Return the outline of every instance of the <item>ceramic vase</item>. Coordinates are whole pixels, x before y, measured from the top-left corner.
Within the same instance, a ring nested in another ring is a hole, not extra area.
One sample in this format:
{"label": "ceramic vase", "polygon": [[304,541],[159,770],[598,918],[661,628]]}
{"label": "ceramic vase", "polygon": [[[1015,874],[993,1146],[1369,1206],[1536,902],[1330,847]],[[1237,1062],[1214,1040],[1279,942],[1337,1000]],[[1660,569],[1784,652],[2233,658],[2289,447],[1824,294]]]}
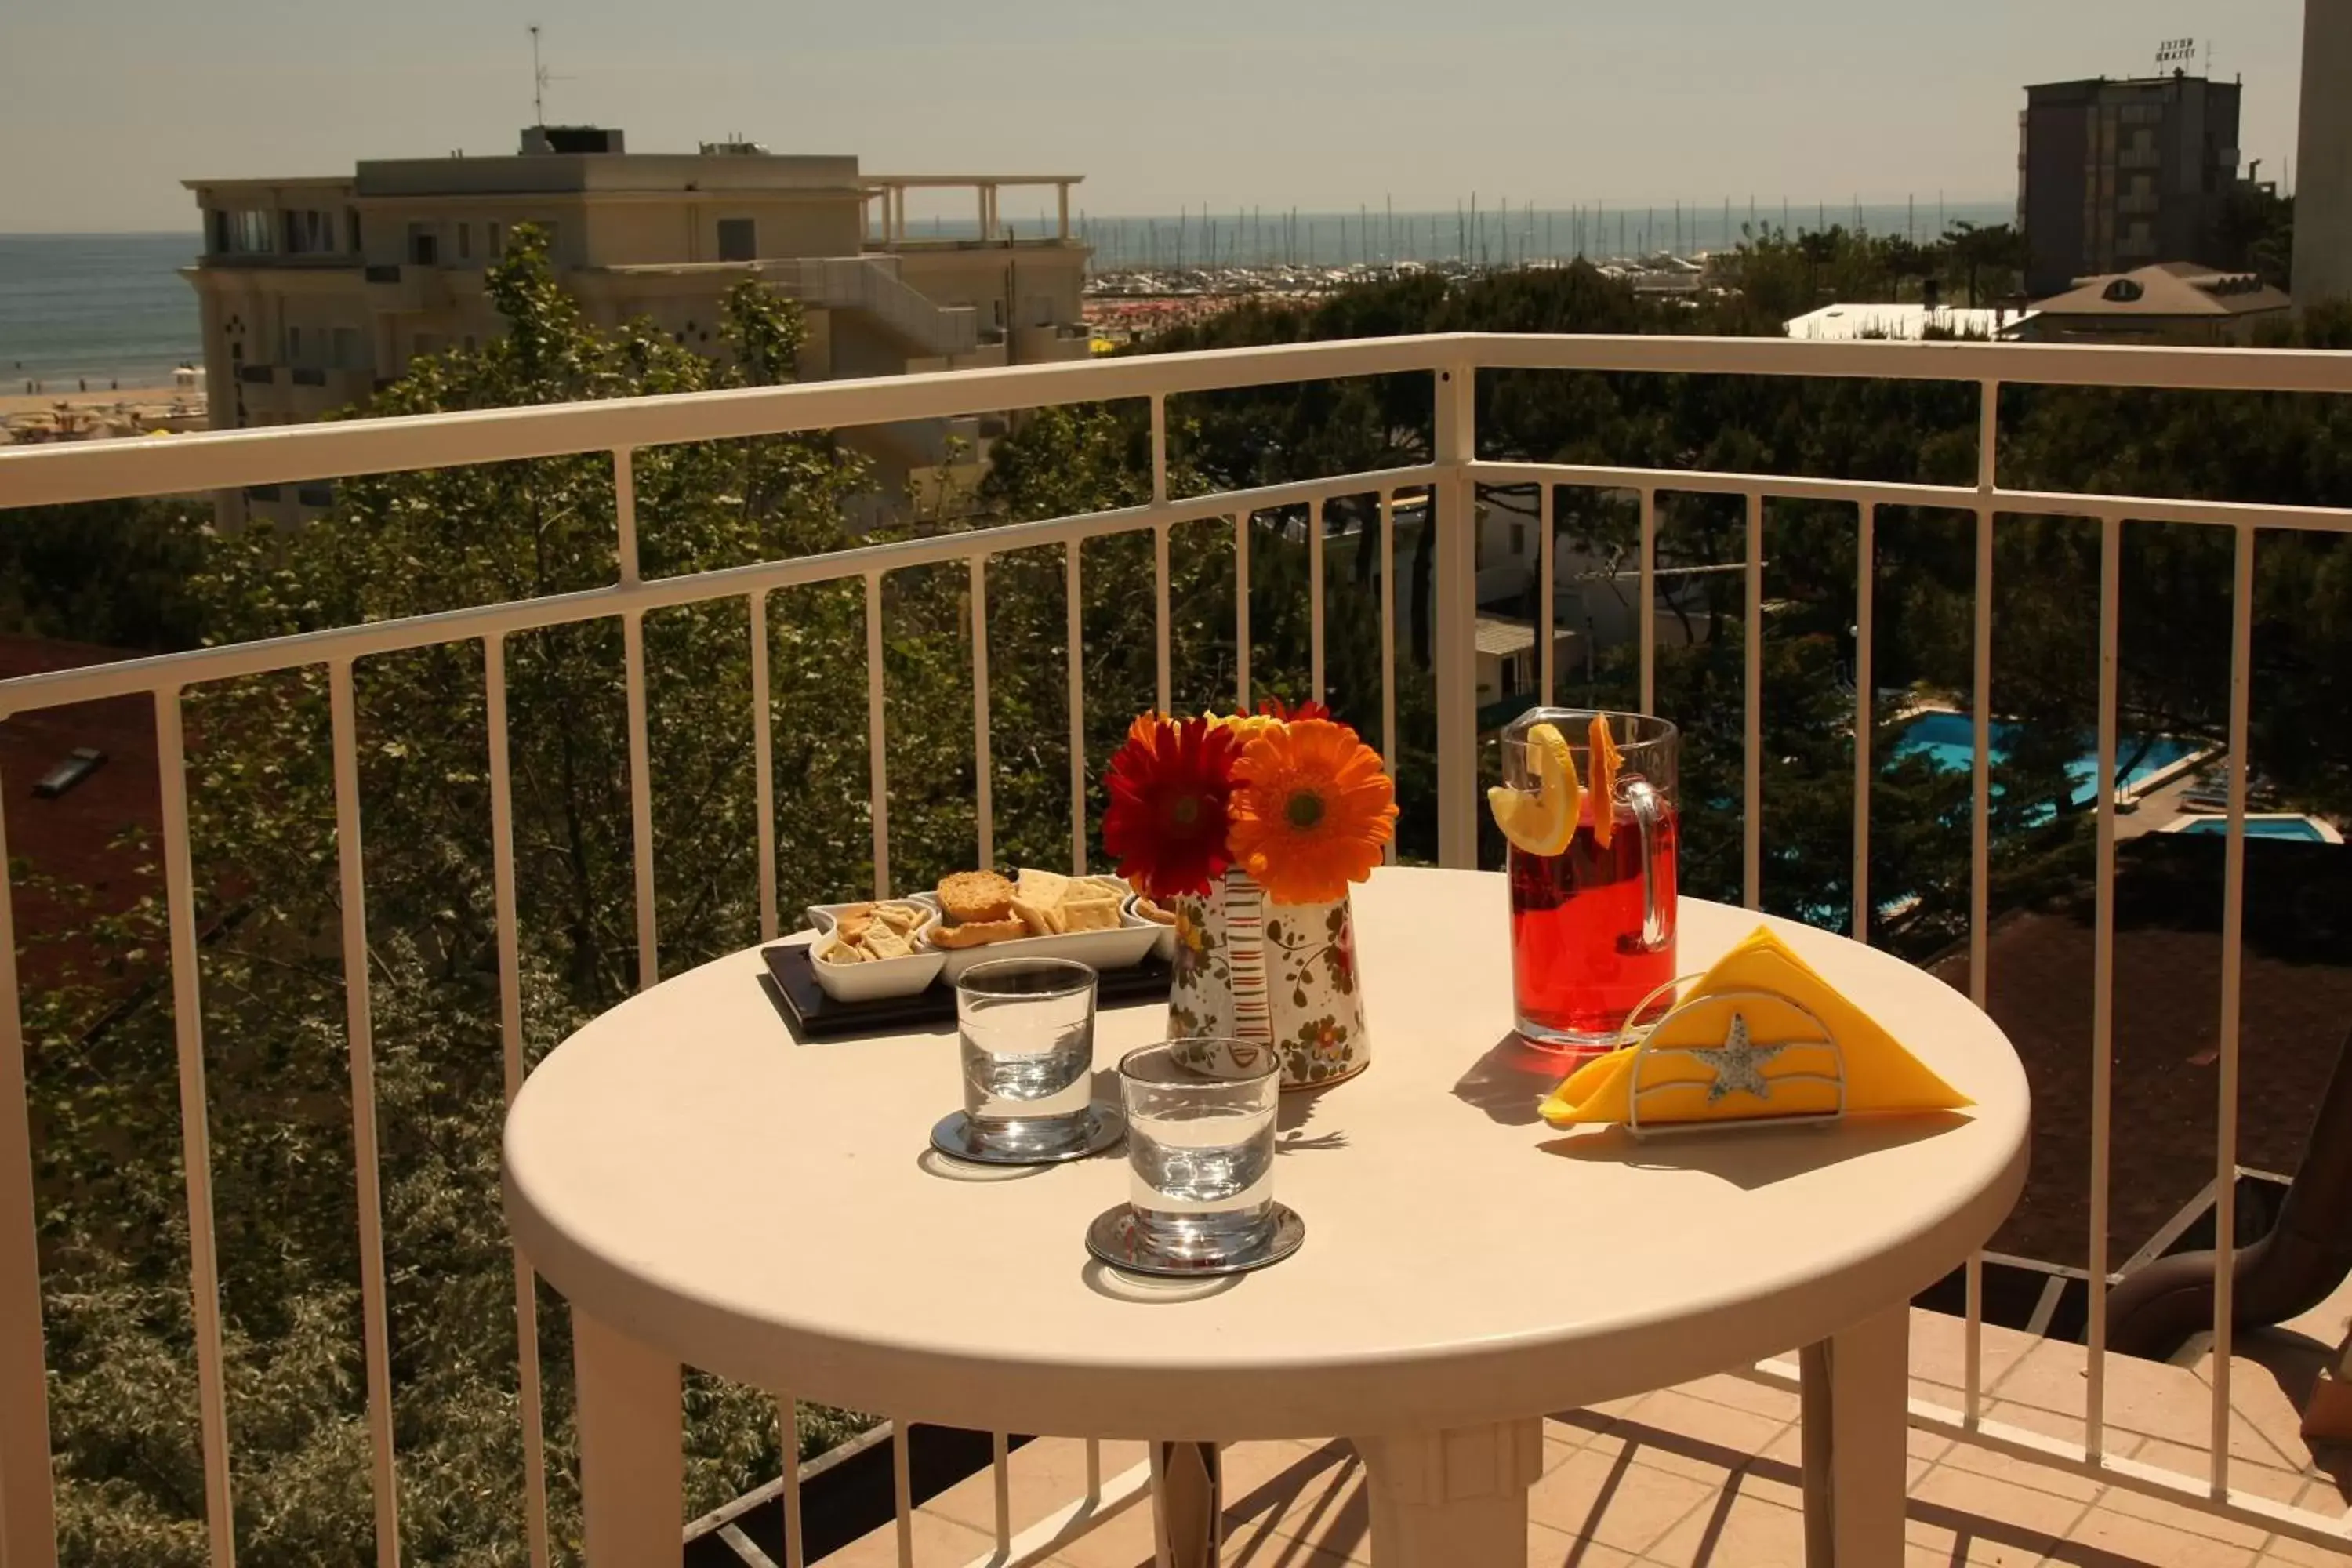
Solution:
{"label": "ceramic vase", "polygon": [[1285,1089],[1322,1087],[1352,1077],[1369,1066],[1369,1047],[1349,901],[1284,905],[1271,900],[1254,879],[1236,868],[1207,895],[1175,899],[1175,952],[1169,1015],[1169,1038],[1211,1035],[1264,1043],[1281,1053]]}

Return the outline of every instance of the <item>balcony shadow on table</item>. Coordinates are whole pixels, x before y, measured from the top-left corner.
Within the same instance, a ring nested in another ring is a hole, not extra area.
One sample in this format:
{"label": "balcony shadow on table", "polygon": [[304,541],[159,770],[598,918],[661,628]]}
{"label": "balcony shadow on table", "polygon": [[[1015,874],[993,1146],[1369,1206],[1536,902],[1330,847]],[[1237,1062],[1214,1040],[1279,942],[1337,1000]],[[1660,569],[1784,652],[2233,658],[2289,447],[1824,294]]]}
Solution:
{"label": "balcony shadow on table", "polygon": [[1343,1086],[1335,1084],[1320,1088],[1289,1090],[1279,1096],[1276,1118],[1276,1155],[1335,1151],[1347,1147],[1346,1132],[1333,1129],[1311,1135],[1305,1130],[1317,1115],[1326,1094]]}
{"label": "balcony shadow on table", "polygon": [[1638,1139],[1620,1125],[1607,1125],[1570,1133],[1538,1145],[1544,1153],[1570,1160],[1707,1174],[1747,1192],[1852,1160],[1933,1139],[1967,1124],[1969,1118],[1950,1111],[1914,1115],[1855,1118],[1835,1124],[1731,1127]]}
{"label": "balcony shadow on table", "polygon": [[1567,1075],[1567,1066],[1559,1056],[1532,1048],[1514,1031],[1486,1051],[1453,1088],[1454,1097],[1485,1112],[1493,1121],[1505,1126],[1532,1126],[1540,1121],[1538,1107]]}

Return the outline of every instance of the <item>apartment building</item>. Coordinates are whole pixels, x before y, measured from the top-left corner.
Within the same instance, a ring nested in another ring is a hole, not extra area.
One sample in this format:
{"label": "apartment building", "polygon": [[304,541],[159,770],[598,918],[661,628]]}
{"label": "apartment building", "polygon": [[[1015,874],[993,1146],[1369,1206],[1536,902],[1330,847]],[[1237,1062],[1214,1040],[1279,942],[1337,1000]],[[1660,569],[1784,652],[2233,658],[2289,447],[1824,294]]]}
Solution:
{"label": "apartment building", "polygon": [[[718,300],[739,279],[755,278],[800,301],[809,322],[802,379],[882,375],[1082,358],[1089,351],[1080,302],[1087,250],[1071,236],[1068,195],[1079,174],[868,176],[854,156],[778,155],[750,142],[705,143],[696,154],[630,153],[618,129],[530,127],[516,155],[362,161],[349,176],[186,181],[204,214],[205,251],[186,274],[199,296],[213,422],[224,429],[307,422],[361,401],[416,356],[478,343],[500,331],[484,280],[519,224],[546,231],[559,278],[601,327],[645,318],[685,342],[717,352]],[[936,476],[950,453],[982,451],[985,421],[890,426],[845,434],[872,456],[885,491]],[[917,237],[907,216],[910,191],[970,193],[975,216],[950,234]],[[265,489],[223,501],[225,516],[296,516],[331,499],[322,487],[282,495]],[[1055,216],[1021,232],[1002,218],[1002,193],[1020,186],[1051,190]]]}
{"label": "apartment building", "polygon": [[2083,277],[2126,272],[2162,261],[2223,264],[2223,218],[2239,177],[2242,88],[2179,71],[2169,76],[2116,80],[2097,79],[2030,86],[2021,121],[2019,217],[2030,249],[2025,289],[2034,298],[2061,293]]}
{"label": "apartment building", "polygon": [[2298,151],[2294,170],[2295,222],[2293,263],[2294,295],[2298,304],[2352,300],[2352,96],[2344,87],[2352,78],[2352,0],[2305,0]]}

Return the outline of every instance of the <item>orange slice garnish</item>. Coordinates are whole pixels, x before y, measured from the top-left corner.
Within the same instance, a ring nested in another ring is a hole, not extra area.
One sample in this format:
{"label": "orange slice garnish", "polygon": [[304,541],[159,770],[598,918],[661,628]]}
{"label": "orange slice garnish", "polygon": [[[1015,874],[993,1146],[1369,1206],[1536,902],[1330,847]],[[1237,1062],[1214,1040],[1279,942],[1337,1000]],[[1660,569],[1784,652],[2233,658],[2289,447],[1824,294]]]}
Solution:
{"label": "orange slice garnish", "polygon": [[1593,799],[1593,835],[1595,843],[1603,849],[1612,844],[1615,827],[1613,809],[1616,782],[1624,758],[1612,737],[1607,717],[1597,714],[1591,722],[1588,738],[1592,780],[1591,789]]}

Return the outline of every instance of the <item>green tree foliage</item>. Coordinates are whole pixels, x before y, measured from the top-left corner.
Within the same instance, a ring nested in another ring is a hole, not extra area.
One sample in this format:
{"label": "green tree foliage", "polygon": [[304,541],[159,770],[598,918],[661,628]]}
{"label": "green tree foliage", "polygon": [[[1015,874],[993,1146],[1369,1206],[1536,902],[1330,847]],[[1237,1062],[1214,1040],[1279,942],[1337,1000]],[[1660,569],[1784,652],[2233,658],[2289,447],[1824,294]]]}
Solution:
{"label": "green tree foliage", "polygon": [[204,560],[205,526],[198,506],[184,501],[117,500],[83,505],[27,508],[10,513],[0,533],[0,626],[35,637],[142,652],[173,651],[197,646],[205,628],[187,585]]}
{"label": "green tree foliage", "polygon": [[[369,1561],[373,1550],[326,671],[313,668],[191,691],[192,772],[215,1193],[241,1560],[257,1564]],[[361,661],[355,674],[392,1355],[404,1542],[412,1561],[475,1564],[519,1560],[522,1493],[511,1263],[497,1203],[498,1130],[503,1109],[484,647],[471,640]],[[155,995],[125,1012],[108,972],[89,964],[41,996],[31,1046],[40,1113],[62,1528],[71,1562],[200,1563],[203,1536],[170,1009]],[[602,586],[614,580],[615,520],[608,460],[562,458],[354,479],[329,516],[285,533],[259,528],[212,541],[189,593],[209,640],[236,641]],[[532,1058],[644,979],[636,942],[622,627],[600,618],[513,636],[505,642],[525,1056]],[[757,937],[748,626],[740,601],[647,616],[644,628],[662,963],[674,970]],[[599,335],[551,280],[540,246],[521,233],[489,284],[511,331],[480,350],[420,363],[374,409],[392,414],[704,390],[770,379],[790,363],[799,326],[789,306],[752,288],[729,298],[727,361],[706,360],[643,326]],[[778,725],[778,818],[787,905],[871,881],[864,786],[864,704],[840,701],[845,649],[863,647],[863,595],[854,588],[778,595],[769,624]],[[647,577],[844,547],[842,501],[864,484],[860,466],[822,437],[655,447],[634,468]],[[713,1503],[778,1462],[772,1407],[745,1390],[696,1384],[693,1494]],[[560,1304],[541,1293],[559,1534],[572,1535],[567,1336]],[[161,912],[146,905],[101,931],[109,964],[152,967]]]}

